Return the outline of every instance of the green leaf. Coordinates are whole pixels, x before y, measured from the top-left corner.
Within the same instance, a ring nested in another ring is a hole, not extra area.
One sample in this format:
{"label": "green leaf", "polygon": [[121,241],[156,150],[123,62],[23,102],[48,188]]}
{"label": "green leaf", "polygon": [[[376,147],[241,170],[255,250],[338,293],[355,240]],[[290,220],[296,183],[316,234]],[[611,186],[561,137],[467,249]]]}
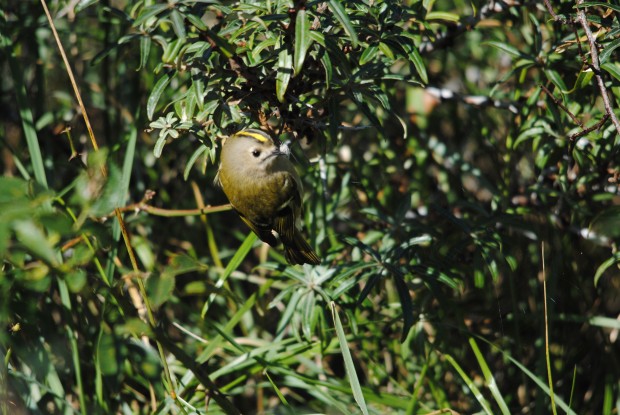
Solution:
{"label": "green leaf", "polygon": [[194,152],[188,161],[185,167],[183,176],[185,181],[187,181],[190,172],[197,159],[204,153],[209,149],[204,145],[200,145]]}
{"label": "green leaf", "polygon": [[330,84],[333,77],[333,69],[332,65],[331,60],[328,54],[324,54],[321,58],[321,62],[325,71],[325,75],[326,89],[330,89]]}
{"label": "green leaf", "polygon": [[2,47],[7,53],[10,72],[14,81],[16,97],[16,102],[28,148],[35,177],[37,182],[45,188],[48,187],[45,169],[43,162],[42,154],[35,128],[34,118],[31,105],[29,101],[26,86],[27,85],[23,78],[23,74],[18,57],[16,56],[12,45],[7,37],[0,33],[0,42]]}
{"label": "green leaf", "polygon": [[[221,288],[230,275],[240,266],[243,260],[247,255],[258,238],[256,234],[250,232],[242,244],[228,263],[223,273],[216,283],[216,288]],[[204,305],[200,316],[204,318],[210,305],[214,299],[214,295],[211,295]]]}
{"label": "green leaf", "polygon": [[140,64],[138,68],[138,70],[139,70],[146,67],[148,62],[149,52],[150,54],[151,39],[150,37],[145,35],[140,37]]}
{"label": "green leaf", "polygon": [[311,30],[310,32],[309,30],[309,36],[312,41],[316,42],[320,45],[325,48],[326,47],[325,36],[321,33],[320,32]]}
{"label": "green leaf", "polygon": [[496,401],[503,415],[510,415],[510,411],[503,397],[501,392],[498,387],[492,372],[487,363],[474,338],[469,338],[469,342],[472,349],[484,376],[486,385],[488,387]]}
{"label": "green leaf", "polygon": [[260,54],[264,49],[275,46],[277,44],[278,40],[275,38],[269,38],[264,40],[254,47],[251,54],[253,61],[254,61],[258,62],[260,58]]}
{"label": "green leaf", "polygon": [[169,10],[169,4],[165,3],[166,4],[158,4],[146,7],[140,13],[136,19],[133,23],[134,26],[139,26],[146,22],[150,18],[159,14],[165,11]]}
{"label": "green leaf", "polygon": [[566,92],[566,94],[570,94],[574,92],[579,91],[586,87],[590,85],[591,80],[594,75],[594,71],[589,68],[580,71],[572,89]]}
{"label": "green leaf", "polygon": [[548,69],[543,71],[547,77],[561,92],[565,93],[568,89],[565,84],[564,81],[558,72],[554,70]]}
{"label": "green leaf", "polygon": [[198,15],[190,13],[185,15],[185,18],[194,26],[198,29],[202,31],[206,31],[208,28]]}
{"label": "green leaf", "polygon": [[385,43],[384,42],[380,42],[378,45],[379,48],[384,55],[390,59],[393,60],[395,59],[395,56],[393,52],[389,46]]}
{"label": "green leaf", "polygon": [[160,135],[154,147],[153,153],[156,158],[158,158],[161,156],[162,152],[167,140],[167,133],[166,135],[165,133]]}
{"label": "green leaf", "polygon": [[310,291],[303,296],[300,303],[301,319],[301,323],[302,331],[304,335],[307,340],[312,340],[312,337],[315,320],[315,315],[316,297],[313,291]]}
{"label": "green leaf", "polygon": [[368,62],[373,60],[376,56],[379,50],[377,45],[371,45],[365,49],[360,58],[359,63],[361,65],[363,65]]}
{"label": "green leaf", "polygon": [[14,230],[17,238],[27,249],[52,266],[58,266],[58,252],[48,240],[42,229],[41,229],[31,221],[17,221],[14,225]]}
{"label": "green leaf", "polygon": [[104,376],[109,376],[116,375],[119,370],[117,355],[117,350],[115,338],[113,335],[107,333],[103,333],[99,341],[97,348],[97,354],[99,366],[101,371]]}
{"label": "green leaf", "polygon": [[216,46],[218,51],[224,55],[228,59],[235,55],[235,47],[215,32],[211,30],[205,30],[205,32],[213,42]]}
{"label": "green leaf", "polygon": [[607,62],[614,50],[620,47],[620,39],[616,39],[611,42],[604,45],[604,49],[602,51],[599,55],[599,61],[601,65]]}
{"label": "green leaf", "polygon": [[494,47],[503,51],[506,53],[515,57],[522,58],[529,60],[533,60],[532,57],[523,53],[516,48],[512,46],[505,43],[494,41],[483,42],[483,45],[488,45]]}
{"label": "green leaf", "polygon": [[276,95],[278,100],[282,103],[286,102],[285,96],[287,88],[293,72],[292,64],[293,58],[286,45],[282,45],[279,40],[278,45],[280,48],[278,59],[278,65],[276,79]]}
{"label": "green leaf", "polygon": [[162,62],[168,64],[174,64],[179,56],[181,49],[187,45],[185,39],[178,38],[165,45],[162,56]]}
{"label": "green leaf", "polygon": [[620,5],[604,2],[598,2],[594,1],[596,2],[586,2],[575,5],[574,8],[583,8],[600,6],[602,7],[609,8],[617,12],[620,12]]}
{"label": "green leaf", "polygon": [[368,410],[360,383],[357,375],[344,330],[334,302],[330,302],[330,306],[335,328],[344,362],[346,371],[349,379],[354,398],[364,415],[369,415]]}
{"label": "green leaf", "polygon": [[158,102],[163,92],[172,78],[176,76],[176,71],[172,71],[167,73],[159,79],[149,96],[147,102],[147,116],[149,120],[153,120],[153,115]]}
{"label": "green leaf", "polygon": [[598,286],[598,283],[601,277],[607,269],[616,264],[620,264],[620,252],[616,252],[613,256],[604,261],[597,269],[594,276],[594,286]]}
{"label": "green leaf", "polygon": [[288,410],[292,411],[290,405],[281,391],[276,384],[269,375],[268,371],[266,370],[265,369],[264,373],[281,402]]}
{"label": "green leaf", "polygon": [[154,307],[159,307],[171,298],[175,285],[175,277],[173,273],[167,272],[160,273],[162,274],[152,273],[146,280],[146,288],[150,304]]}
{"label": "green leaf", "polygon": [[[537,375],[532,372],[525,366],[519,362],[507,353],[503,352],[501,353],[523,372],[548,396],[552,393],[549,388]],[[568,415],[577,415],[565,402],[556,395],[554,398],[556,405],[560,407]]]}
{"label": "green leaf", "polygon": [[170,15],[172,23],[173,28],[177,37],[181,39],[185,39],[186,33],[184,22],[184,17],[177,9],[173,9]]}
{"label": "green leaf", "polygon": [[446,354],[444,357],[453,367],[461,377],[467,386],[471,391],[478,402],[481,406],[484,411],[487,415],[493,415],[488,403],[484,396],[476,385],[476,384],[466,373],[462,368],[456,361],[452,356]]}
{"label": "green leaf", "polygon": [[426,20],[429,21],[438,20],[447,22],[451,22],[458,23],[460,20],[460,16],[456,14],[447,12],[437,11],[433,11],[426,14]]}
{"label": "green leaf", "polygon": [[614,62],[609,62],[611,63],[606,63],[601,65],[601,68],[615,78],[615,79],[620,81],[620,67]]}
{"label": "green leaf", "polygon": [[296,17],[294,55],[293,62],[294,60],[294,71],[293,76],[297,76],[301,70],[308,50],[312,43],[312,39],[310,36],[310,23],[307,14],[305,10],[299,10]]}
{"label": "green leaf", "polygon": [[331,0],[327,3],[332,12],[343,27],[345,31],[349,36],[351,43],[354,48],[358,46],[358,38],[356,32],[353,27],[346,12],[341,4],[339,0]]}
{"label": "green leaf", "polygon": [[77,269],[64,276],[68,287],[71,292],[76,293],[80,292],[86,284],[87,280],[86,272],[82,269]]}
{"label": "green leaf", "polygon": [[401,336],[401,343],[404,342],[408,335],[410,330],[414,323],[413,310],[413,306],[411,296],[409,292],[409,289],[406,284],[402,277],[398,275],[394,275],[394,280],[396,287],[397,292],[399,297],[402,309],[403,317],[403,328]]}
{"label": "green leaf", "polygon": [[396,39],[401,46],[408,57],[410,62],[413,64],[421,80],[424,84],[428,83],[428,77],[424,63],[422,58],[417,49],[413,43],[413,40],[403,36],[396,37]]}

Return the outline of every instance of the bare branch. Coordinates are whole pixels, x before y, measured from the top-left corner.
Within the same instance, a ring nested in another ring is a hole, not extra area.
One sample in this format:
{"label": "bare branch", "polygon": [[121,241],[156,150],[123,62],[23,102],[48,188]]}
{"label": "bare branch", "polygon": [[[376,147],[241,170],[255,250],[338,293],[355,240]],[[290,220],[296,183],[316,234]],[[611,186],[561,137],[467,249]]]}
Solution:
{"label": "bare branch", "polygon": [[567,113],[575,123],[581,127],[583,130],[583,123],[564,105],[559,99],[555,97],[551,91],[543,85],[541,83],[540,87],[554,102],[554,103]]}
{"label": "bare branch", "polygon": [[[583,8],[577,8],[577,17],[579,22],[583,28],[590,44],[591,64],[596,78],[606,111],[615,127],[618,134],[620,134],[620,123],[613,110],[611,102],[603,79],[601,75],[596,41],[591,31]],[[583,0],[577,0],[578,5],[583,4]]]}

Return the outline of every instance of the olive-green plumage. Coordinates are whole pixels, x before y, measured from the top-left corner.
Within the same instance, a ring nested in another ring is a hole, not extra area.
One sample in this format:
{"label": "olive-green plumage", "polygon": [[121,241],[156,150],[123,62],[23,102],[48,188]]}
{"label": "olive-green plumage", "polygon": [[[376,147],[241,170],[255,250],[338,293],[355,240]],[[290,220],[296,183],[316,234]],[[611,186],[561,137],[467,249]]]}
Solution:
{"label": "olive-green plumage", "polygon": [[233,207],[248,226],[265,242],[274,247],[278,244],[277,235],[284,245],[286,260],[292,264],[320,264],[320,259],[305,240],[296,225],[301,216],[302,196],[302,185],[294,166],[288,158],[288,152],[276,145],[270,136],[260,130],[248,129],[229,137],[224,141],[220,158],[220,167],[216,178]]}

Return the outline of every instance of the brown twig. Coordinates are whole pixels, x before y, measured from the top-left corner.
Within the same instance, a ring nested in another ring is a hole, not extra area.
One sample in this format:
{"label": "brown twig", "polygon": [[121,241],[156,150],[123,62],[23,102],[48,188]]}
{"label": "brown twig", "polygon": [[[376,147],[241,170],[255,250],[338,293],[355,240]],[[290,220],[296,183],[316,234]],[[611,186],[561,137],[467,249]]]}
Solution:
{"label": "brown twig", "polygon": [[[154,197],[155,193],[154,191],[148,190],[141,201],[122,207],[116,209],[122,212],[133,212],[137,213],[143,211],[154,216],[171,217],[197,216],[226,211],[233,209],[230,204],[226,204],[217,206],[204,206],[198,209],[167,209],[159,208],[149,205],[148,202]],[[110,213],[106,218],[115,215],[115,213]]]}
{"label": "brown twig", "polygon": [[555,21],[558,21],[566,25],[567,21],[564,17],[561,17],[555,13],[549,0],[544,0],[545,5],[548,11],[551,15]]}
{"label": "brown twig", "polygon": [[[606,116],[597,124],[571,136],[570,139],[573,140],[601,127],[604,122],[610,117],[618,135],[620,132],[620,123],[614,112],[610,98],[601,73],[596,40],[589,26],[584,8],[578,7],[576,13],[577,17],[577,21],[567,19],[556,14],[549,0],[543,0],[548,11],[555,21],[570,25],[574,30],[579,54],[582,58],[583,63],[589,66],[592,70],[596,79],[606,112]],[[588,61],[582,49],[580,39],[576,27],[577,23],[582,27],[588,40],[590,47],[590,57],[591,62]],[[583,124],[580,122],[551,94],[545,88],[545,91],[554,101],[559,106],[583,129]],[[585,0],[577,0],[577,5],[582,5]]]}
{"label": "brown twig", "polygon": [[[577,8],[577,18],[583,28],[590,45],[591,64],[603,101],[606,111],[615,127],[618,134],[620,134],[620,122],[614,113],[608,93],[601,75],[596,41],[591,31],[583,8]],[[583,4],[583,0],[578,0],[577,3],[579,5]]]}
{"label": "brown twig", "polygon": [[583,123],[564,105],[559,99],[555,97],[551,91],[543,85],[541,83],[540,87],[553,101],[553,102],[568,114],[574,122],[582,128],[583,128]]}
{"label": "brown twig", "polygon": [[47,18],[55,40],[64,63],[72,86],[77,100],[82,113],[82,116],[86,125],[87,129],[93,148],[98,151],[98,145],[82,99],[71,67],[63,46],[58,34],[45,0],[40,0]]}
{"label": "brown twig", "polygon": [[569,141],[573,141],[595,130],[600,129],[609,118],[609,114],[605,114],[601,120],[593,126],[583,129],[583,131],[574,134],[569,137]]}

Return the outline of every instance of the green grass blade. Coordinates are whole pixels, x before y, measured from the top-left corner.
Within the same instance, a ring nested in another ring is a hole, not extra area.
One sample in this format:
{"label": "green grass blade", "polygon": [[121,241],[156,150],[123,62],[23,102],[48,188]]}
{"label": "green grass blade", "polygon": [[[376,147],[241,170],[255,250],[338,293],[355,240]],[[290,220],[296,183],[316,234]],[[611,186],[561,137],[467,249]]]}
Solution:
{"label": "green grass blade", "polygon": [[469,338],[469,342],[483,373],[487,386],[491,392],[497,403],[503,415],[510,415],[510,412],[506,403],[504,400],[491,371],[484,358],[477,344],[473,338]]}
{"label": "green grass blade", "polygon": [[25,83],[24,84],[23,73],[16,56],[10,45],[10,41],[7,37],[0,35],[0,42],[8,57],[10,71],[15,83],[16,99],[24,133],[26,139],[34,174],[36,181],[44,187],[48,189],[48,185],[41,152],[35,127],[34,118],[28,101]]}
{"label": "green grass blade", "polygon": [[[506,353],[502,352],[510,361],[527,375],[531,379],[536,383],[536,385],[548,395],[551,393],[546,383],[538,377],[526,367]],[[555,404],[565,411],[567,415],[577,415],[565,402],[556,395],[555,394],[554,399]]]}
{"label": "green grass blade", "polygon": [[[253,307],[256,302],[257,296],[255,292],[243,305],[230,319],[226,325],[222,330],[224,333],[228,333],[232,332],[233,328],[240,322],[243,315],[249,311]],[[217,348],[219,348],[221,343],[223,339],[223,336],[219,335],[214,339],[210,340],[209,344],[196,360],[201,364],[205,362],[210,358]]]}
{"label": "green grass blade", "polygon": [[369,414],[360,383],[358,378],[350,351],[347,344],[347,339],[334,302],[331,302],[330,305],[336,331],[340,346],[341,351],[344,361],[345,366],[349,379],[354,398],[364,415],[368,415]]}
{"label": "green grass blade", "polygon": [[489,407],[487,402],[483,395],[473,381],[464,371],[451,355],[444,355],[445,359],[450,363],[459,374],[473,394],[476,399],[479,403],[486,414],[493,415],[493,413]]}
{"label": "green grass blade", "polygon": [[272,379],[267,371],[264,372],[264,373],[276,393],[282,404],[289,408],[290,408],[290,404],[288,402],[285,397]]}
{"label": "green grass blade", "polygon": [[[216,283],[216,288],[221,288],[232,272],[236,270],[247,255],[258,238],[253,232],[250,232],[242,244],[228,264],[221,277]],[[205,303],[201,312],[201,317],[204,318],[210,305],[215,298],[215,294],[211,294],[209,298]]]}

